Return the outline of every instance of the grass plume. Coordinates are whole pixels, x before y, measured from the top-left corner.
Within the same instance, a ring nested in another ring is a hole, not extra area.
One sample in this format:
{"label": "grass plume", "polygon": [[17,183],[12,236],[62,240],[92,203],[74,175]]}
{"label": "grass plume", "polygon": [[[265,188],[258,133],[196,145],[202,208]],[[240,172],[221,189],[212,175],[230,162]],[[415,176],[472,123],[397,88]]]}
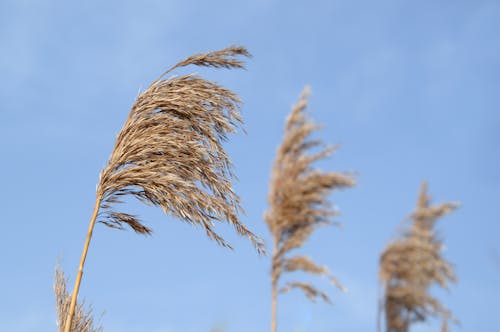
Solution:
{"label": "grass plume", "polygon": [[[67,281],[63,271],[58,267],[56,267],[55,274],[54,291],[56,299],[56,308],[58,316],[57,324],[59,332],[62,332],[68,316],[70,306],[71,298],[70,294],[67,291]],[[93,316],[92,307],[85,308],[85,302],[83,301],[77,304],[75,313],[72,322],[71,331],[78,332],[101,332],[103,331],[102,327],[95,325]]]}
{"label": "grass plume", "polygon": [[[309,88],[305,87],[297,104],[293,106],[291,112],[286,121],[284,139],[277,151],[272,172],[268,199],[269,207],[264,217],[272,236],[273,244],[271,277],[272,291],[272,308],[271,331],[276,332],[276,319],[277,293],[290,291],[292,289],[299,289],[311,300],[315,301],[318,297],[330,303],[328,295],[309,284],[300,282],[290,282],[278,290],[279,280],[283,273],[301,271],[329,278],[333,284],[343,290],[342,286],[338,281],[329,271],[326,266],[319,266],[308,257],[300,255],[289,257],[290,252],[303,246],[313,231],[320,226],[332,224],[331,218],[339,214],[328,201],[328,195],[334,190],[353,186],[355,182],[354,178],[347,174],[332,172],[324,172],[313,168],[311,163],[329,156],[335,151],[335,147],[323,147],[322,141],[310,139],[310,135],[320,127],[307,118],[305,112],[307,105],[309,93]],[[320,148],[319,152],[311,155],[307,152],[314,148]]]}
{"label": "grass plume", "polygon": [[[131,195],[148,204],[161,207],[166,213],[193,224],[200,225],[211,239],[226,247],[231,247],[215,230],[215,221],[226,221],[233,225],[239,234],[247,236],[259,250],[263,249],[260,240],[239,221],[240,203],[231,186],[231,161],[221,145],[229,133],[233,133],[242,122],[239,112],[240,100],[237,95],[215,83],[193,75],[186,75],[156,81],[138,97],[119,135],[107,165],[102,172],[97,192],[101,197],[99,220],[108,226],[122,228],[127,225],[138,233],[148,234],[152,231],[135,216],[114,211],[114,203],[120,202],[120,196]],[[192,65],[231,68],[243,68],[243,62],[234,57],[239,55],[250,56],[243,47],[230,47],[219,51],[192,56],[180,62],[166,72],[182,66]]]}
{"label": "grass plume", "polygon": [[449,284],[456,281],[456,276],[452,265],[444,259],[441,253],[443,245],[434,228],[437,219],[453,211],[458,207],[458,203],[444,203],[439,205],[431,206],[429,197],[427,193],[427,185],[424,181],[421,186],[416,209],[410,217],[412,222],[410,228],[404,230],[400,238],[389,244],[382,253],[380,260],[379,278],[383,285],[383,311],[385,311],[385,324],[387,332],[407,332],[413,323],[426,321],[430,316],[441,318],[442,323],[441,332],[448,331],[448,320],[456,321],[451,312],[442,305],[437,299],[430,295],[429,289],[435,285],[448,289]]}
{"label": "grass plume", "polygon": [[[150,234],[152,230],[143,223],[137,216],[117,211],[116,206],[123,196],[132,196],[147,204],[161,207],[165,213],[189,223],[201,226],[209,237],[224,247],[232,247],[215,230],[215,222],[229,222],[239,234],[248,237],[258,251],[264,252],[263,243],[238,219],[241,211],[239,198],[233,190],[231,181],[233,176],[231,162],[222,145],[228,134],[235,132],[242,123],[239,108],[241,101],[235,93],[213,82],[194,75],[162,78],[176,68],[192,65],[220,68],[242,68],[244,63],[239,57],[250,57],[248,51],[243,47],[231,46],[223,50],[191,56],[169,69],[139,95],[117,137],[115,145],[107,164],[101,172],[96,194],[96,200],[74,289],[69,317],[70,322],[76,300],[88,246],[96,220],[110,227],[122,229],[127,226],[140,234]],[[65,332],[70,332],[69,323]]]}

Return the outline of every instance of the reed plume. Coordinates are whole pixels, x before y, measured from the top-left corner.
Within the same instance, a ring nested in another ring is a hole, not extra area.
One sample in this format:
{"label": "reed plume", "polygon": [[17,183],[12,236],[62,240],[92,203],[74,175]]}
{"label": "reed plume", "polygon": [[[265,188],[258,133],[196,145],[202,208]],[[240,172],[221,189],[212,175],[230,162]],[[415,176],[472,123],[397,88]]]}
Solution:
{"label": "reed plume", "polygon": [[449,284],[457,282],[453,266],[442,257],[443,241],[438,237],[434,228],[437,219],[453,211],[458,207],[458,203],[445,203],[438,205],[430,206],[430,199],[427,193],[427,185],[424,181],[421,186],[416,209],[410,216],[411,224],[409,228],[404,230],[399,238],[387,246],[381,255],[380,264],[379,278],[383,286],[383,311],[385,311],[385,323],[387,332],[408,332],[413,323],[426,321],[430,317],[440,317],[442,322],[441,331],[448,331],[448,320],[456,321],[451,312],[430,294],[430,288],[435,285],[448,289]]}
{"label": "reed plume", "polygon": [[[115,210],[116,203],[120,203],[123,196],[132,196],[147,204],[161,207],[165,213],[189,223],[201,226],[209,237],[224,247],[232,248],[215,230],[215,222],[226,221],[234,227],[239,234],[248,237],[259,252],[265,251],[262,242],[237,217],[241,211],[239,198],[232,189],[231,180],[233,176],[230,158],[224,150],[222,144],[227,138],[227,133],[234,133],[242,123],[239,109],[241,102],[236,94],[213,82],[194,75],[187,75],[163,79],[165,75],[177,68],[192,65],[220,68],[244,68],[244,62],[238,57],[251,57],[244,47],[231,46],[223,50],[191,56],[175,65],[163,74],[138,96],[123,127],[117,137],[115,145],[107,164],[101,172],[96,192],[96,199],[74,289],[68,321],[71,322],[89,243],[96,220],[110,227],[122,229],[127,226],[140,234],[150,234],[151,230],[136,216]],[[71,325],[67,324],[65,332],[69,332]]]}
{"label": "reed plume", "polygon": [[[63,271],[58,267],[56,267],[55,274],[54,292],[56,299],[56,308],[58,316],[57,324],[59,332],[63,332],[68,315],[70,306],[71,298],[70,294],[67,291],[67,281]],[[77,304],[75,313],[71,325],[71,331],[78,332],[101,332],[104,330],[99,326],[95,326],[92,309],[91,307],[85,308],[85,304],[83,300],[82,302]]]}
{"label": "reed plume", "polygon": [[[327,267],[318,265],[307,256],[299,255],[287,257],[292,251],[301,247],[316,228],[333,223],[331,219],[338,214],[326,197],[334,190],[353,186],[356,182],[351,175],[333,172],[323,172],[312,167],[313,162],[327,157],[335,151],[336,147],[324,147],[321,141],[311,139],[310,135],[321,127],[307,118],[305,112],[309,95],[309,88],[305,87],[297,104],[293,106],[291,112],[286,121],[284,139],[277,151],[276,157],[272,171],[268,198],[269,207],[264,216],[273,240],[273,246],[271,276],[272,294],[272,308],[271,331],[276,332],[277,293],[287,292],[292,289],[300,289],[310,300],[315,301],[318,297],[330,303],[328,295],[309,284],[301,282],[290,282],[278,289],[279,280],[283,273],[301,271],[329,278],[335,286],[344,289],[337,279],[332,275]],[[314,154],[307,154],[311,149],[320,147],[320,151]]]}

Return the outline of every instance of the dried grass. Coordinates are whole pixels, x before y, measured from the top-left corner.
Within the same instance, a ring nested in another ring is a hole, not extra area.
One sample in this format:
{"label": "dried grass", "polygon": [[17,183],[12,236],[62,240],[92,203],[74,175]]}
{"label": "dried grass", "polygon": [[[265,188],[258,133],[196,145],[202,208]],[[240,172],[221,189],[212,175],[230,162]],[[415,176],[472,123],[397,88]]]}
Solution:
{"label": "dried grass", "polygon": [[379,278],[383,284],[383,308],[385,312],[386,332],[407,332],[413,323],[426,321],[428,317],[440,317],[442,321],[442,331],[448,331],[447,321],[456,321],[451,312],[429,293],[431,286],[435,285],[448,289],[449,284],[456,282],[456,276],[452,265],[444,259],[441,253],[443,245],[434,228],[437,219],[451,212],[458,207],[458,203],[445,203],[430,207],[430,200],[427,191],[427,185],[424,181],[421,187],[416,210],[410,217],[412,223],[409,229],[404,230],[400,238],[388,245],[381,255]]}
{"label": "dried grass", "polygon": [[[114,211],[113,207],[124,195],[131,195],[148,204],[161,207],[166,213],[187,222],[202,226],[209,238],[226,247],[231,247],[214,229],[216,221],[226,221],[233,225],[238,233],[248,237],[259,251],[264,250],[261,241],[240,222],[238,215],[241,211],[240,202],[231,185],[232,172],[230,158],[221,146],[228,133],[234,133],[242,121],[239,112],[240,100],[237,95],[215,83],[193,75],[187,75],[165,79],[159,78],[139,96],[118,136],[107,165],[101,173],[96,195],[101,199],[99,221],[111,227],[120,228],[128,224],[136,233],[151,234],[151,229],[143,224],[136,216]],[[233,46],[219,51],[192,56],[180,62],[167,71],[164,75],[179,67],[191,65],[230,68],[242,68],[244,64],[237,56],[251,56],[245,48]]]}
{"label": "dried grass", "polygon": [[[165,75],[177,68],[192,65],[220,68],[243,68],[244,62],[238,58],[251,56],[244,47],[231,46],[222,50],[192,56],[178,63],[163,74],[139,95],[117,137],[115,145],[107,164],[101,173],[96,192],[96,200],[74,288],[69,317],[70,322],[74,310],[86,255],[96,220],[110,227],[122,229],[128,226],[140,234],[149,234],[153,231],[134,215],[115,211],[116,203],[120,203],[123,196],[132,196],[147,204],[161,207],[165,213],[189,223],[201,226],[209,237],[224,247],[232,248],[215,230],[215,222],[229,222],[240,235],[248,237],[259,253],[265,251],[262,241],[249,230],[239,219],[239,214],[242,210],[239,198],[233,190],[231,181],[233,177],[231,161],[222,145],[229,133],[234,133],[242,123],[239,109],[241,101],[235,93],[213,82],[194,75],[186,75],[164,79]],[[69,325],[65,332],[70,332]]]}
{"label": "dried grass", "polygon": [[[329,156],[335,151],[335,147],[323,147],[321,141],[310,139],[310,135],[320,127],[307,118],[305,114],[310,89],[306,87],[303,91],[298,102],[293,108],[287,119],[283,141],[277,152],[272,172],[268,199],[269,203],[269,208],[264,217],[270,230],[273,240],[272,269],[271,273],[272,293],[272,332],[276,331],[276,300],[277,292],[287,292],[292,289],[299,289],[310,299],[314,301],[319,297],[330,303],[328,295],[309,284],[298,282],[291,282],[278,290],[278,282],[283,273],[301,271],[327,277],[340,289],[344,289],[335,277],[331,274],[326,266],[319,266],[306,256],[297,255],[292,257],[287,256],[292,251],[301,247],[317,227],[332,224],[331,218],[339,214],[328,201],[328,195],[334,190],[353,186],[355,182],[353,176],[345,173],[325,172],[313,168],[311,163]],[[314,148],[320,148],[319,152],[312,154],[307,153]]]}
{"label": "dried grass", "polygon": [[[62,332],[68,316],[70,306],[71,298],[70,294],[67,291],[67,281],[62,270],[58,267],[56,267],[54,289],[56,300],[56,308],[58,316],[57,324],[58,326],[58,331]],[[91,306],[85,309],[85,301],[77,304],[75,313],[72,322],[71,332],[101,332],[103,331],[102,327],[96,325],[94,322],[93,314]]]}

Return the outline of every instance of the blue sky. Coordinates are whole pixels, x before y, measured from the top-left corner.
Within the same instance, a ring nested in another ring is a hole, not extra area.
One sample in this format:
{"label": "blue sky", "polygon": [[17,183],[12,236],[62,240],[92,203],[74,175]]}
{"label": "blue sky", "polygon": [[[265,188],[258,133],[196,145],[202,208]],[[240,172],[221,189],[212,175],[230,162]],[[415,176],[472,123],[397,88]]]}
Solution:
{"label": "blue sky", "polygon": [[[310,115],[326,127],[317,136],[329,143],[342,145],[334,157],[318,165],[323,169],[357,171],[359,180],[356,188],[334,193],[331,198],[341,211],[342,229],[324,228],[313,236],[301,252],[328,266],[350,290],[344,295],[323,280],[309,279],[330,294],[335,305],[312,304],[297,292],[279,297],[279,331],[375,331],[376,317],[378,255],[405,217],[413,210],[421,180],[427,179],[434,202],[460,201],[461,208],[437,224],[447,246],[446,257],[455,264],[459,282],[448,292],[436,292],[462,322],[461,331],[497,331],[500,324],[498,312],[500,288],[500,231],[498,212],[500,193],[500,3],[496,1],[268,1],[153,1],[133,2],[111,1],[1,1],[0,5],[0,171],[3,189],[0,193],[2,237],[0,244],[0,331],[56,331],[52,287],[54,266],[59,258],[72,286],[93,203],[96,181],[137,93],[171,65],[193,53],[219,49],[234,43],[244,45],[254,54],[245,71],[223,71],[189,68],[236,91],[245,102],[242,109],[248,134],[233,135],[227,145],[239,179],[235,185],[247,212],[242,221],[269,242],[269,235],[263,220],[270,169],[275,151],[281,140],[284,120],[305,83],[312,85]],[[257,256],[249,242],[235,235],[233,229],[222,224],[219,230],[237,249],[231,253],[207,239],[202,230],[165,216],[159,210],[132,203],[125,208],[141,215],[155,231],[151,239],[97,225],[89,254],[81,291],[97,313],[105,311],[102,321],[106,332],[201,332],[220,325],[228,331],[249,332],[269,330],[270,317],[269,258]],[[438,331],[438,323],[419,325],[414,331]]]}

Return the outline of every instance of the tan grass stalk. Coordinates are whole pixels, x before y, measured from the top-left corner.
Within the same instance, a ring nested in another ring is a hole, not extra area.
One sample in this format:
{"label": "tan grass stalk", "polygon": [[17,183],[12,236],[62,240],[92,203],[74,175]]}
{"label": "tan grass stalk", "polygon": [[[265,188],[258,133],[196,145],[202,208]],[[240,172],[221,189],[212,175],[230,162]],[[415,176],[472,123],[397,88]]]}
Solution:
{"label": "tan grass stalk", "polygon": [[383,312],[385,312],[386,332],[408,332],[410,327],[413,323],[425,321],[430,317],[439,317],[442,321],[441,331],[448,331],[447,321],[451,320],[456,322],[450,311],[443,306],[437,299],[430,295],[430,288],[435,285],[448,289],[449,284],[456,281],[456,276],[452,265],[444,259],[441,252],[443,247],[442,240],[438,237],[434,228],[437,219],[449,213],[458,207],[458,203],[445,203],[438,205],[430,206],[430,201],[427,191],[427,184],[423,182],[421,188],[415,212],[410,216],[412,222],[409,228],[404,230],[400,238],[389,244],[382,253],[380,260],[379,278],[383,286]]}
{"label": "tan grass stalk", "polygon": [[[298,102],[293,108],[287,119],[283,141],[277,152],[272,172],[268,199],[269,207],[264,217],[273,238],[273,249],[271,274],[272,296],[271,331],[276,332],[277,293],[287,292],[292,289],[299,289],[312,301],[319,297],[326,301],[331,302],[327,294],[318,290],[309,284],[300,282],[290,282],[278,290],[279,280],[283,273],[301,271],[329,278],[333,284],[343,290],[345,289],[330,272],[326,266],[319,266],[306,256],[299,255],[287,257],[292,251],[301,247],[316,228],[323,225],[332,224],[331,218],[339,214],[328,201],[328,195],[334,190],[353,186],[355,182],[354,177],[348,174],[332,172],[323,172],[312,167],[313,162],[327,157],[334,152],[335,147],[323,147],[321,141],[310,139],[310,135],[320,127],[306,117],[305,112],[309,94],[309,88],[305,87]],[[310,149],[319,147],[320,151],[314,154],[307,154]]]}
{"label": "tan grass stalk", "polygon": [[[187,75],[163,79],[164,75],[179,67],[194,65],[221,68],[242,68],[244,64],[238,56],[250,57],[248,51],[244,47],[232,46],[223,50],[195,55],[180,62],[168,70],[139,95],[117,137],[115,145],[107,164],[101,172],[96,194],[96,201],[82,255],[73,293],[68,321],[72,319],[87,252],[95,222],[101,222],[110,227],[122,229],[127,225],[139,234],[150,234],[152,230],[140,221],[137,216],[115,211],[114,206],[124,196],[130,195],[147,204],[161,207],[164,212],[189,223],[201,226],[209,237],[224,247],[232,248],[215,230],[215,222],[228,221],[240,235],[247,236],[259,252],[265,251],[262,242],[239,220],[240,202],[231,185],[232,173],[231,161],[221,145],[229,133],[234,133],[242,121],[239,112],[240,100],[237,95],[215,83],[194,75]],[[68,323],[64,332],[71,332]]]}
{"label": "tan grass stalk", "polygon": [[[57,323],[59,332],[63,331],[69,311],[71,299],[70,295],[67,291],[67,281],[62,270],[58,267],[56,267],[54,289],[56,300],[56,306],[58,317]],[[85,301],[77,304],[76,311],[71,324],[71,331],[78,332],[101,332],[104,330],[99,326],[95,326],[92,309],[90,305],[86,310],[85,305]]]}

